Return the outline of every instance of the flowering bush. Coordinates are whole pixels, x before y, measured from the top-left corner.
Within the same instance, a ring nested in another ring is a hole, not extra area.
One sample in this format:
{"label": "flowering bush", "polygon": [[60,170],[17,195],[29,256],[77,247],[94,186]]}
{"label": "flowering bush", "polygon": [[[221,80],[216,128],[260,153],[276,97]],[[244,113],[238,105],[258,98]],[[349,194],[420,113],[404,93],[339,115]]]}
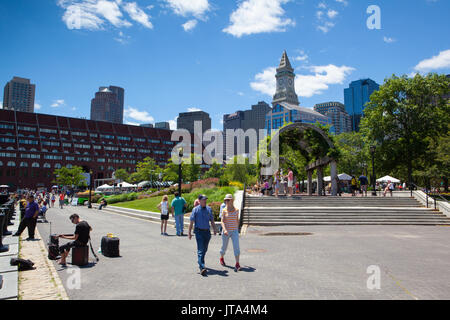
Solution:
{"label": "flowering bush", "polygon": [[233,186],[238,188],[238,189],[242,190],[244,187],[243,183],[236,181],[231,181],[230,183],[229,181],[229,186]]}

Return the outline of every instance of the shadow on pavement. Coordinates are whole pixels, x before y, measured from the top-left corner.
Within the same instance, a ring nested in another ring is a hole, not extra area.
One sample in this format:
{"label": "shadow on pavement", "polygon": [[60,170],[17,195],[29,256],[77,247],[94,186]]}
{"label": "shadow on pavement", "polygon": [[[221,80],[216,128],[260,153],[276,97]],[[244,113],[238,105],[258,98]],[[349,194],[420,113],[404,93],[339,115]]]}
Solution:
{"label": "shadow on pavement", "polygon": [[225,270],[222,271],[209,268],[207,268],[207,275],[206,273],[205,277],[210,276],[216,275],[226,277],[228,277],[228,272],[229,271]]}

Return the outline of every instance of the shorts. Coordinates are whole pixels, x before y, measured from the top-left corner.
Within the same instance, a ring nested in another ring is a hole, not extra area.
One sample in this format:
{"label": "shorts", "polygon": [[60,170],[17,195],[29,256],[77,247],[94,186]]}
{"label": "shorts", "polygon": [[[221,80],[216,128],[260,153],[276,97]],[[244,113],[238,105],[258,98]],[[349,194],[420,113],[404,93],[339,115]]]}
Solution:
{"label": "shorts", "polygon": [[165,215],[161,214],[161,220],[169,220],[169,214]]}
{"label": "shorts", "polygon": [[292,188],[293,186],[293,181],[288,181],[288,188]]}
{"label": "shorts", "polygon": [[77,247],[81,247],[86,245],[87,244],[83,244],[77,241],[71,241],[59,247],[59,252],[62,253],[65,251],[69,251],[72,248]]}

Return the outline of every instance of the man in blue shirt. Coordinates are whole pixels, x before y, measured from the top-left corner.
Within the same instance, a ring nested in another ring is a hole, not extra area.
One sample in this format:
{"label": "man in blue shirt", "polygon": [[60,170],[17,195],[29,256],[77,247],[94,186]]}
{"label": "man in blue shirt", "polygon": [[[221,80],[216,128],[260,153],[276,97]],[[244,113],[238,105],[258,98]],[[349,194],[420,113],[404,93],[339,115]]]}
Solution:
{"label": "man in blue shirt", "polygon": [[179,193],[175,191],[175,197],[172,201],[171,205],[172,209],[172,216],[174,216],[175,220],[176,228],[176,232],[177,236],[183,236],[184,224],[184,219],[185,209],[187,205],[187,204],[184,198],[180,197]]}
{"label": "man in blue shirt", "polygon": [[195,207],[190,217],[190,222],[188,236],[190,241],[192,237],[192,229],[195,223],[195,227],[194,231],[197,243],[198,259],[198,263],[200,270],[201,275],[205,276],[207,271],[205,265],[205,257],[211,237],[210,228],[210,222],[214,231],[214,235],[218,234],[217,233],[213,215],[212,210],[207,204],[207,197],[204,195],[199,198],[200,200],[200,206]]}
{"label": "man in blue shirt", "polygon": [[18,230],[14,235],[15,236],[20,236],[23,231],[27,228],[28,228],[28,232],[29,238],[28,236],[27,240],[34,240],[35,229],[38,215],[39,213],[39,205],[34,201],[34,197],[31,193],[28,197],[28,203],[25,209],[25,215],[20,224]]}
{"label": "man in blue shirt", "polygon": [[358,181],[359,180],[361,187],[361,193],[363,197],[365,193],[366,198],[367,196],[367,190],[368,184],[369,182],[367,177],[363,174],[359,177]]}

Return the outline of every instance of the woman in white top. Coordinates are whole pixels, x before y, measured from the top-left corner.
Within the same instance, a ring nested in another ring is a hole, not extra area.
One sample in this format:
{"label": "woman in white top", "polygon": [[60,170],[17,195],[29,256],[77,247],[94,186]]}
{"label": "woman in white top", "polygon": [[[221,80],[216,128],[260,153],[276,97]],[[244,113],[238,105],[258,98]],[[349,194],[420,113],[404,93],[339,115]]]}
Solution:
{"label": "woman in white top", "polygon": [[161,212],[161,235],[168,235],[166,231],[167,229],[167,224],[169,217],[169,207],[168,196],[166,195],[164,195],[161,202],[158,204],[158,208]]}

